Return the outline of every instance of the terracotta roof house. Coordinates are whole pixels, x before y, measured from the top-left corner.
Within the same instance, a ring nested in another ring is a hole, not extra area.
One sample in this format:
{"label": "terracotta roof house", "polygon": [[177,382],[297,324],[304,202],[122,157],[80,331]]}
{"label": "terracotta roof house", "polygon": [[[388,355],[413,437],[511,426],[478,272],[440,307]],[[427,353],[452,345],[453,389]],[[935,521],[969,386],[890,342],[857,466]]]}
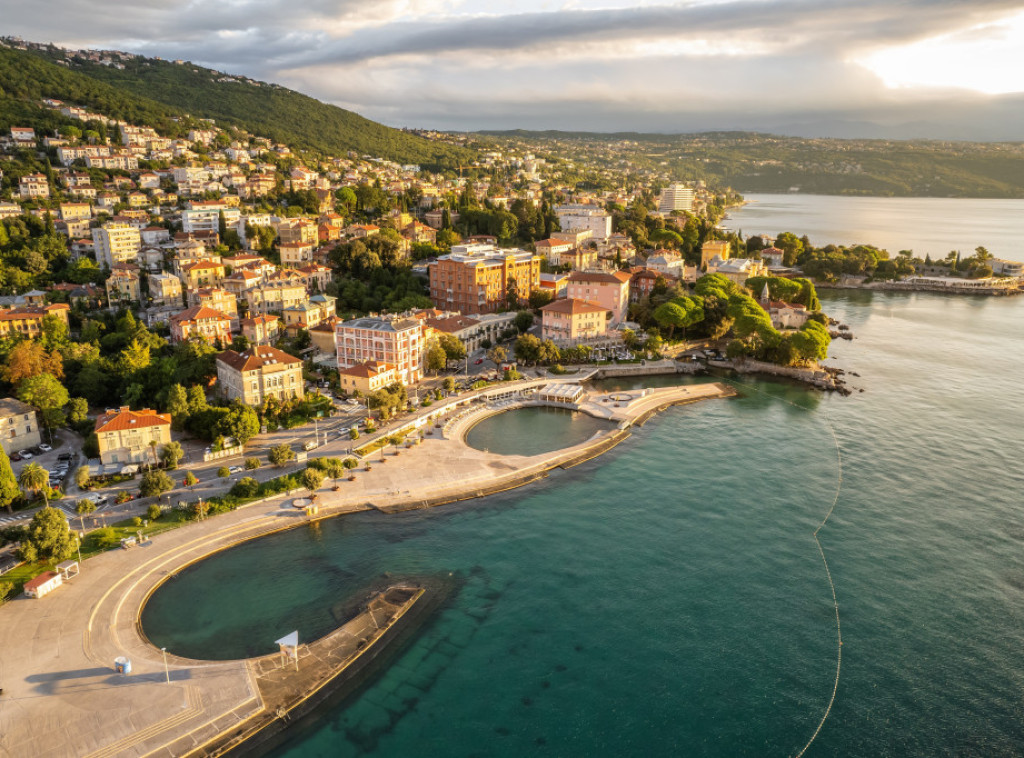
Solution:
{"label": "terracotta roof house", "polygon": [[99,443],[101,461],[105,464],[127,464],[145,462],[155,462],[161,447],[171,441],[171,414],[162,414],[150,409],[131,411],[127,405],[115,410],[108,410],[97,418],[94,430]]}

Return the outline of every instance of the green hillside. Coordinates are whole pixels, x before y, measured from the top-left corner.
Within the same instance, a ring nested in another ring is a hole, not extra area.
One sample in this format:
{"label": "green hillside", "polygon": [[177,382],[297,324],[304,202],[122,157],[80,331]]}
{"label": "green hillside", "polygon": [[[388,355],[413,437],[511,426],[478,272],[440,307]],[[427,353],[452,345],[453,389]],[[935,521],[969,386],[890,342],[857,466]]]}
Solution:
{"label": "green hillside", "polygon": [[922,140],[810,139],[746,132],[715,132],[692,134],[595,133],[517,130],[481,133],[499,142],[571,158],[579,164],[599,168],[625,168],[651,171],[686,180],[703,180],[714,186],[730,186],[742,192],[788,192],[793,188],[802,193],[890,196],[1024,198],[1024,143],[982,143]]}
{"label": "green hillside", "polygon": [[187,114],[193,117],[213,119],[221,127],[234,126],[298,149],[338,156],[345,155],[347,151],[430,167],[453,167],[473,161],[474,153],[464,148],[434,141],[385,126],[351,112],[275,85],[240,81],[217,81],[227,75],[191,64],[181,64],[140,57],[124,57],[121,68],[96,63],[54,47],[45,52],[0,48],[0,127],[12,120],[5,112],[16,107],[10,98],[35,102],[46,96],[93,108],[104,113],[137,124],[152,125],[162,132],[175,134],[173,117]]}

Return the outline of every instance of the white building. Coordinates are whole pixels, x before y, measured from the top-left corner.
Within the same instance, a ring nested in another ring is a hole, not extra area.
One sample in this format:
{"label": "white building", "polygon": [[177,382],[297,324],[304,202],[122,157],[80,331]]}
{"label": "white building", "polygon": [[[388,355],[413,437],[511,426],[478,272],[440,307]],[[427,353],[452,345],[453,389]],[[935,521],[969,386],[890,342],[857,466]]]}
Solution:
{"label": "white building", "polygon": [[209,231],[218,232],[221,214],[223,214],[226,225],[230,228],[237,225],[241,215],[239,209],[219,202],[209,202],[205,203],[195,202],[190,204],[189,209],[182,211],[181,217],[182,223],[182,232],[191,233],[198,231]]}
{"label": "white building", "polygon": [[601,207],[592,205],[570,204],[556,206],[554,210],[563,231],[578,230],[591,230],[593,239],[600,240],[606,239],[612,234],[612,216]]}
{"label": "white building", "polygon": [[127,224],[121,223],[109,223],[105,227],[92,230],[92,235],[96,260],[101,266],[105,265],[111,269],[117,264],[126,263],[136,263],[141,246],[141,236],[139,230]]}
{"label": "white building", "polygon": [[661,191],[658,211],[664,213],[669,213],[673,211],[684,211],[688,212],[692,211],[695,197],[695,193],[693,189],[681,184],[675,183]]}

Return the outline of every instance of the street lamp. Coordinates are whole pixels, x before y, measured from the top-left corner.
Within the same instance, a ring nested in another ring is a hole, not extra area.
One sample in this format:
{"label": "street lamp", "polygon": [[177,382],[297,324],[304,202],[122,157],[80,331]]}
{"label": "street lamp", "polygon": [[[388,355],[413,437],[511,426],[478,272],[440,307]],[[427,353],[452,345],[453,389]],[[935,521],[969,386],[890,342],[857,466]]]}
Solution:
{"label": "street lamp", "polygon": [[170,683],[169,672],[166,653],[166,647],[162,647],[161,650],[163,655],[163,659],[165,670],[165,675],[167,683]]}

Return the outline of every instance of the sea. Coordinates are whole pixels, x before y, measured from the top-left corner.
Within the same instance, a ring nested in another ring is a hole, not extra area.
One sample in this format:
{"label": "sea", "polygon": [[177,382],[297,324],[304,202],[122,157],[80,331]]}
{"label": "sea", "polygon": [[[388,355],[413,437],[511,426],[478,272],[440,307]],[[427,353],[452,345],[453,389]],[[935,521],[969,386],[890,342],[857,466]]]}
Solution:
{"label": "sea", "polygon": [[[190,568],[155,593],[143,612],[142,627],[155,644],[189,657],[225,659],[271,652],[274,640],[293,630],[309,641],[334,628],[373,581],[410,575],[450,576],[459,589],[386,667],[356,695],[288,728],[273,756],[865,756],[1019,756],[1024,754],[1024,423],[1020,377],[1024,375],[1024,299],[859,291],[823,291],[823,309],[850,327],[856,339],[832,343],[827,363],[844,369],[852,395],[826,394],[794,384],[727,375],[678,381],[730,381],[740,395],[671,409],[651,419],[611,452],[534,484],[493,497],[394,515],[363,512],[247,542]],[[574,440],[572,414],[536,414],[526,427],[512,410],[474,429],[474,443],[483,448],[559,434]],[[635,386],[635,381],[604,380],[603,391]]]}
{"label": "sea", "polygon": [[963,256],[972,255],[978,246],[985,246],[994,256],[1024,262],[1024,199],[894,198],[830,196],[794,194],[744,194],[747,205],[730,210],[722,225],[747,237],[757,234],[776,235],[787,230],[799,236],[807,235],[814,245],[839,244],[868,244],[888,250],[893,256],[901,250],[912,250],[917,257],[944,258],[952,250],[959,250]]}

